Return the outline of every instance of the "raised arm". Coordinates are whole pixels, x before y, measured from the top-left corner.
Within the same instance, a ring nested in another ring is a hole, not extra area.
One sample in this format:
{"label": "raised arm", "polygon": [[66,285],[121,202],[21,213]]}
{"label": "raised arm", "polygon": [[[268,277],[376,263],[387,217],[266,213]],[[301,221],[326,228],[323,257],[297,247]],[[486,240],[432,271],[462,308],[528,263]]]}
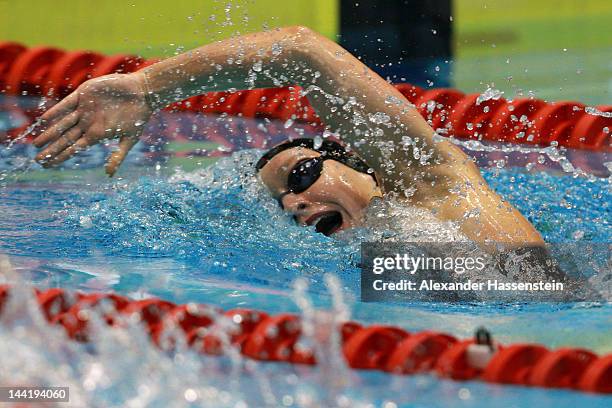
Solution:
{"label": "raised arm", "polygon": [[[234,89],[244,89],[298,85],[302,88],[312,106],[329,130],[337,134],[363,156],[382,177],[387,191],[403,191],[412,184],[414,177],[432,175],[430,164],[461,160],[466,157],[448,142],[434,143],[434,132],[421,116],[396,89],[347,51],[334,42],[304,27],[290,27],[268,32],[252,34],[211,44],[166,60],[141,71],[151,93],[151,103],[158,107],[204,92]],[[389,163],[398,163],[405,168],[404,175]],[[406,136],[411,138],[414,146],[408,144]],[[415,156],[415,147],[422,153]],[[399,149],[404,144],[408,150]],[[443,158],[440,152],[447,152]]]}
{"label": "raised arm", "polygon": [[[103,77],[89,81],[44,115],[43,119],[51,122],[70,113],[69,121],[36,139],[38,145],[55,141],[64,129],[73,125],[78,116],[92,116],[86,110],[92,106],[79,106],[93,93],[97,99],[106,91],[118,100],[94,108],[107,112],[124,108],[126,104],[121,93],[115,89],[115,82],[122,81],[121,89],[128,88],[125,93],[133,92],[136,96],[129,102],[147,104],[151,110],[162,108],[173,102],[207,92],[298,85],[304,89],[311,104],[331,131],[337,133],[370,161],[380,173],[387,173],[386,179],[393,178],[396,169],[385,169],[390,157],[382,158],[379,145],[385,147],[390,140],[399,145],[404,135],[418,138],[434,151],[433,131],[417,112],[412,108],[398,91],[337,44],[304,27],[290,27],[259,33],[251,34],[216,42],[162,61],[134,74]],[[80,128],[89,137],[106,138],[120,134],[129,135],[132,130],[114,123],[118,118],[112,117],[105,129],[95,128],[89,134],[81,122]],[[42,151],[39,160],[56,164],[54,151]],[[413,160],[415,155],[401,153],[402,160]],[[398,156],[390,150],[383,148],[385,155]],[[95,124],[85,120],[85,125]]]}
{"label": "raised arm", "polygon": [[162,61],[134,74],[108,76],[88,81],[43,116],[49,127],[34,142],[39,146],[47,145],[37,158],[50,166],[66,160],[79,150],[110,137],[121,137],[119,150],[112,155],[106,171],[113,174],[137,140],[144,121],[148,120],[152,112],[173,102],[206,92],[298,85],[302,87],[310,102],[327,127],[351,145],[381,175],[384,191],[400,193],[413,204],[431,209],[439,218],[460,221],[463,231],[472,239],[482,242],[486,240],[522,243],[541,243],[541,237],[518,212],[489,189],[471,160],[454,145],[435,136],[430,126],[395,88],[334,42],[304,27],[289,27],[219,41]]}

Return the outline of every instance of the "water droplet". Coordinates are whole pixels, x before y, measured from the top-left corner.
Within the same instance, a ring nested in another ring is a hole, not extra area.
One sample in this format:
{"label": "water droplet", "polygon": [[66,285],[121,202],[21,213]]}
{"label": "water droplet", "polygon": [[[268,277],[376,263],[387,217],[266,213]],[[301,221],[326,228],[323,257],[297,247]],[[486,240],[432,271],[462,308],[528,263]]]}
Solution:
{"label": "water droplet", "polygon": [[465,388],[461,388],[458,393],[459,398],[462,400],[467,400],[471,398],[471,393],[469,389]]}
{"label": "water droplet", "polygon": [[483,93],[477,97],[476,104],[478,105],[485,101],[490,100],[497,100],[501,98],[503,96],[504,92],[496,89],[490,86]]}
{"label": "water droplet", "polygon": [[274,43],[272,46],[272,53],[275,57],[276,56],[280,55],[283,49],[281,45],[277,43]]}
{"label": "water droplet", "polygon": [[93,227],[93,223],[91,218],[88,216],[80,216],[79,221],[80,225],[84,228],[88,229]]}
{"label": "water droplet", "polygon": [[591,115],[599,116],[607,118],[612,118],[612,112],[604,112],[594,107],[592,107],[588,106],[584,108],[585,112]]}
{"label": "water droplet", "polygon": [[185,390],[184,395],[185,400],[189,402],[193,402],[197,400],[198,396],[196,391],[190,388],[189,388]]}

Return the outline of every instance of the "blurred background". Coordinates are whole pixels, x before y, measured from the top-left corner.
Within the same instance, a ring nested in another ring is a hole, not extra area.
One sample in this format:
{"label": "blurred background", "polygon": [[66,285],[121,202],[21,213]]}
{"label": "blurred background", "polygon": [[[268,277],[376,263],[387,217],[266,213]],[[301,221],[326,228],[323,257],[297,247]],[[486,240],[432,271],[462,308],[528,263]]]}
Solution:
{"label": "blurred background", "polygon": [[506,97],[534,95],[545,100],[577,100],[590,105],[609,104],[612,99],[612,0],[294,0],[290,1],[268,0],[213,1],[209,0],[106,0],[102,1],[78,0],[51,1],[47,0],[0,0],[0,41],[10,40],[29,45],[51,45],[70,50],[91,50],[107,53],[136,53],[144,57],[168,56],[231,35],[296,24],[306,25],[337,41],[360,57],[383,76],[394,82],[409,82],[425,87],[455,87],[465,92],[481,92],[491,85],[505,92]]}

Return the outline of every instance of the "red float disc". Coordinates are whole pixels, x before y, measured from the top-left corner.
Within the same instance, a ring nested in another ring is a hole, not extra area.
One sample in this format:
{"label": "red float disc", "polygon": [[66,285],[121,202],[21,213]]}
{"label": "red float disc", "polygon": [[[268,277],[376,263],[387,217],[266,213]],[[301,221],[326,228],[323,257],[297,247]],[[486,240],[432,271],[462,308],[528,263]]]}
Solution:
{"label": "red float disc", "polygon": [[278,118],[278,112],[282,107],[283,94],[286,92],[286,88],[270,88],[264,90],[264,95],[262,96],[260,104],[258,110],[258,114],[264,117],[272,118],[274,119]]}
{"label": "red float disc", "polygon": [[289,360],[291,363],[312,365],[316,364],[316,360],[312,350],[296,350],[294,346]]}
{"label": "red float disc", "polygon": [[355,322],[349,321],[350,322],[346,322],[341,326],[341,330],[342,342],[343,344],[354,334],[363,327],[360,324]]}
{"label": "red float disc", "polygon": [[566,348],[556,350],[547,354],[539,360],[531,372],[529,380],[530,385],[546,387],[567,388],[576,388],[579,380],[586,369],[597,357],[595,354],[587,350]]}
{"label": "red float disc", "polygon": [[574,127],[574,123],[569,121],[561,123],[554,128],[551,132],[549,138],[549,143],[555,141],[557,142],[558,146],[567,146],[567,140],[569,139]]}
{"label": "red float disc", "polygon": [[297,316],[289,314],[281,314],[281,315],[269,317],[257,325],[255,329],[244,343],[242,350],[243,354],[252,358],[261,360],[282,361],[286,361],[290,358],[291,354],[288,349],[297,341],[301,331],[299,320]]}
{"label": "red float disc", "polygon": [[155,298],[142,300],[131,302],[124,308],[120,311],[125,314],[139,314],[142,322],[146,323],[149,327],[161,323],[165,315],[177,305],[170,302]]}
{"label": "red float disc", "polygon": [[[568,147],[596,150],[603,150],[610,151],[612,138],[612,118],[585,112],[577,121],[567,142]],[[612,113],[612,105],[606,106],[599,106],[595,108],[604,113]]]}
{"label": "red float disc", "polygon": [[65,53],[55,48],[45,47],[35,47],[27,50],[19,55],[11,67],[7,76],[6,83],[7,93],[15,95],[26,93],[32,96],[41,95],[42,87],[46,81],[46,78],[53,63]]}
{"label": "red float disc", "polygon": [[475,367],[473,367],[468,363],[467,356],[468,348],[475,342],[471,339],[457,342],[443,352],[439,357],[435,365],[435,369],[439,376],[447,378],[451,378],[457,380],[468,380],[473,379],[479,375],[481,370]]}
{"label": "red float disc", "polygon": [[[145,324],[151,338],[155,344],[160,345],[159,341],[164,328],[165,318],[168,313],[175,308],[176,304],[155,298],[130,302],[128,306],[121,310],[122,313],[129,315],[136,314],[140,316],[141,322]],[[174,338],[168,338],[169,342],[168,346],[174,346]]]}
{"label": "red float disc", "polygon": [[201,112],[206,113],[218,113],[220,108],[219,107],[224,103],[225,99],[225,93],[221,92],[211,92],[200,96],[200,100],[199,100]]}
{"label": "red float disc", "polygon": [[228,92],[224,93],[225,101],[218,107],[218,112],[222,113],[226,113],[233,116],[238,116],[242,111],[242,101],[246,94],[242,91],[237,91],[235,92]]}
{"label": "red float disc", "polygon": [[253,118],[256,116],[257,111],[260,100],[264,94],[263,89],[253,89],[255,90],[248,91],[244,100],[243,101],[243,105],[242,112],[244,117]]}
{"label": "red float disc", "polygon": [[101,310],[104,319],[109,326],[115,323],[112,314],[120,311],[128,305],[130,301],[126,298],[115,294],[93,293],[80,295],[79,300],[68,309],[65,313],[61,313],[51,317],[51,323],[63,325],[69,337],[81,341],[88,341],[87,327],[88,323],[88,309],[97,309],[101,302],[105,302],[113,311]]}
{"label": "red float disc", "polygon": [[543,358],[549,351],[544,347],[539,345],[527,344],[515,344],[502,349],[495,354],[483,371],[482,377],[485,381],[497,383],[520,384],[528,384],[529,376],[532,370],[542,357]]}
{"label": "red float disc", "polygon": [[141,58],[131,55],[115,55],[113,56],[106,57],[97,63],[92,73],[92,77],[97,77],[113,73],[128,73],[136,71],[140,66],[143,60]]}
{"label": "red float disc", "polygon": [[477,138],[475,134],[478,133],[479,136],[483,136],[488,132],[489,122],[499,108],[507,103],[504,98],[486,100],[478,103],[479,94],[470,94],[458,101],[453,108],[449,116],[448,121],[451,125],[450,130],[450,135],[466,138]]}
{"label": "red float disc", "polygon": [[401,341],[395,348],[388,360],[386,365],[385,370],[391,372],[405,374],[428,371],[434,367],[440,355],[458,341],[454,337],[441,333],[424,331],[410,336]]}
{"label": "red float disc", "polygon": [[538,110],[534,116],[533,126],[534,132],[534,143],[544,145],[549,145],[556,135],[554,132],[559,126],[567,122],[571,123],[571,128],[572,132],[576,121],[583,115],[584,111],[585,105],[577,102],[555,102],[549,104]]}
{"label": "red float disc", "polygon": [[[490,120],[490,126],[486,130],[486,137],[488,140],[509,141],[519,143],[526,143],[530,130],[529,123],[537,111],[546,105],[546,102],[536,99],[524,98],[526,99],[518,99],[500,106]],[[522,131],[523,135],[519,136]]]}
{"label": "red float disc", "polygon": [[233,309],[225,312],[225,316],[231,319],[235,323],[239,325],[240,329],[238,332],[232,335],[232,342],[236,344],[242,345],[246,339],[250,336],[253,331],[261,322],[269,317],[267,313],[246,309]]}
{"label": "red float disc", "polygon": [[579,384],[580,389],[591,392],[605,393],[609,394],[612,393],[612,353],[596,360],[589,365],[583,374]]}
{"label": "red float disc", "polygon": [[349,365],[354,368],[371,369],[384,367],[387,359],[399,342],[409,335],[406,331],[395,327],[375,325],[357,330],[343,345],[343,351],[346,359]]}
{"label": "red float disc", "polygon": [[[461,92],[453,89],[445,88],[439,88],[426,91],[419,96],[414,102],[415,105],[421,114],[430,124],[434,130],[443,127],[453,107],[465,95]],[[438,106],[442,104],[442,108]]]}
{"label": "red float disc", "polygon": [[59,288],[54,288],[39,293],[37,296],[38,303],[41,308],[43,313],[48,321],[59,314],[67,312],[72,305],[78,300],[78,297]]}
{"label": "red float disc", "polygon": [[180,305],[170,310],[163,319],[164,325],[175,324],[179,326],[185,334],[186,339],[188,344],[191,344],[196,339],[199,328],[206,327],[213,323],[213,316],[221,312],[220,310],[201,305],[193,304],[187,304],[185,305]]}
{"label": "red float disc", "polygon": [[103,59],[102,55],[91,52],[76,51],[67,53],[54,62],[53,66],[50,70],[47,80],[43,87],[43,94],[48,95],[55,96],[60,98],[65,96],[86,80],[90,78],[95,67],[98,62]]}
{"label": "red float disc", "polygon": [[[225,334],[230,336],[229,341],[231,344],[236,345],[240,348],[243,342],[247,339],[251,332],[268,314],[261,312],[253,311],[246,309],[233,309],[222,314],[227,318],[229,318],[238,325],[235,331],[230,331]],[[203,326],[193,328],[189,335],[189,344],[193,344],[197,339],[201,339],[201,344],[195,343],[200,350],[205,353],[215,355],[220,355],[223,351],[223,341],[214,333],[200,331]],[[215,309],[215,315],[220,316],[222,311]]]}
{"label": "red float disc", "polygon": [[27,49],[26,47],[18,43],[12,42],[0,42],[0,65],[8,63],[12,63],[16,57]]}
{"label": "red float disc", "polygon": [[101,301],[110,303],[116,311],[120,311],[126,307],[130,302],[129,298],[112,293],[89,293],[80,295],[77,303],[72,308],[90,308],[98,305]]}
{"label": "red float disc", "polygon": [[22,53],[27,49],[20,44],[12,42],[0,42],[0,92],[3,91],[6,85],[8,74],[13,63],[18,57]]}

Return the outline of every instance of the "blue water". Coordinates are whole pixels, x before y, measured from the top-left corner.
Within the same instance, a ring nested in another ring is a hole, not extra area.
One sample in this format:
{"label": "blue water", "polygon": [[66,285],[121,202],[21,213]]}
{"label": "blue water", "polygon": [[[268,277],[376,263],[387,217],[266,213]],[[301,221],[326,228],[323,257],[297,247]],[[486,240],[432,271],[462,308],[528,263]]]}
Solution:
{"label": "blue water", "polygon": [[[604,353],[612,352],[611,304],[452,304],[434,303],[412,304],[367,304],[359,302],[359,244],[366,231],[334,238],[315,233],[313,229],[296,226],[243,168],[258,152],[246,152],[219,161],[211,169],[171,176],[150,166],[127,166],[125,180],[109,180],[86,171],[71,173],[50,170],[43,181],[33,176],[5,182],[0,189],[0,253],[8,254],[19,276],[39,287],[59,286],[83,290],[112,290],[135,297],[155,295],[176,302],[201,302],[228,308],[243,306],[274,312],[299,311],[291,292],[294,279],[304,277],[309,286],[308,294],[316,305],[327,306],[330,302],[323,278],[328,271],[339,277],[355,320],[399,325],[409,330],[437,329],[463,337],[471,336],[475,328],[485,324],[501,342],[539,342],[551,347],[582,346]],[[612,235],[610,226],[611,180],[545,172],[528,172],[522,168],[486,169],[483,175],[496,191],[528,217],[548,242],[610,242]],[[361,401],[369,400],[381,405],[386,399],[400,406],[506,406],[606,406],[610,398],[557,390],[545,390],[443,381],[430,376],[400,377],[368,372],[352,374],[351,395]],[[264,368],[271,378],[286,378],[297,372],[299,378],[317,378],[316,369],[270,364]],[[311,381],[321,389],[326,383]]]}

